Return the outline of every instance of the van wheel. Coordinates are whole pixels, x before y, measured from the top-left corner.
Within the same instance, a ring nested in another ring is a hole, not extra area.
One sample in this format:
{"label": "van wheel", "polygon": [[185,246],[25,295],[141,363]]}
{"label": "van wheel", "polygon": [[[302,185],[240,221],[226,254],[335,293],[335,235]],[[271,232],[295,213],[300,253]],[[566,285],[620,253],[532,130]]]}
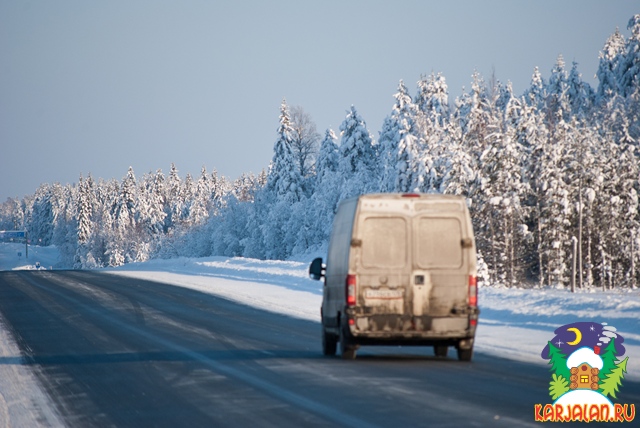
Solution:
{"label": "van wheel", "polygon": [[353,360],[356,358],[356,354],[357,346],[352,344],[348,339],[345,333],[345,327],[343,326],[340,330],[340,345],[341,355],[342,359],[347,360]]}
{"label": "van wheel", "polygon": [[447,357],[448,351],[448,346],[446,345],[434,345],[434,352],[436,357],[444,358]]}
{"label": "van wheel", "polygon": [[472,359],[473,351],[473,347],[472,347],[468,349],[462,349],[458,347],[457,349],[458,359],[461,361],[470,362]]}
{"label": "van wheel", "polygon": [[327,333],[324,327],[322,329],[322,349],[323,355],[328,356],[335,356],[337,349],[337,340],[338,338],[334,335]]}

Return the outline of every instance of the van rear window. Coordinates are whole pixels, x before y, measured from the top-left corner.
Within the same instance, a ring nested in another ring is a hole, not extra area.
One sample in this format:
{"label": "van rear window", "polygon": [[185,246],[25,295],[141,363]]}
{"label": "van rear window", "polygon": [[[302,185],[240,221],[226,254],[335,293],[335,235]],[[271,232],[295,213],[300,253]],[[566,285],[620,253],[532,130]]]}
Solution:
{"label": "van rear window", "polygon": [[379,217],[369,217],[364,220],[362,236],[362,263],[364,267],[385,268],[400,268],[404,267],[406,263],[407,241],[407,228],[405,219],[398,217],[385,218]]}
{"label": "van rear window", "polygon": [[463,261],[463,256],[461,242],[462,235],[460,221],[456,218],[447,218],[423,217],[419,219],[417,235],[417,262],[420,268],[461,268]]}

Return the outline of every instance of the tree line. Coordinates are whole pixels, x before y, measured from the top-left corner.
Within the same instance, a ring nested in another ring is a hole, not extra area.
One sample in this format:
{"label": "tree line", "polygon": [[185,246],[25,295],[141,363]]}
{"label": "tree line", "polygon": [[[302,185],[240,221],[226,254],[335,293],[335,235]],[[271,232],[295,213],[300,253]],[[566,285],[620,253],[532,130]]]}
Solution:
{"label": "tree line", "polygon": [[354,105],[349,109],[337,135],[330,128],[321,136],[307,113],[300,107],[290,108],[284,100],[281,105],[272,161],[267,169],[231,180],[203,168],[199,177],[186,176],[183,180],[173,164],[167,176],[160,170],[137,179],[131,168],[122,180],[95,181],[90,175],[71,185],[44,184],[32,195],[0,204],[0,229],[27,229],[33,243],[59,246],[62,265],[77,268],[95,268],[164,257],[217,255],[277,259],[326,250],[336,204],[343,199],[367,192],[406,192],[445,193],[466,196],[472,214],[481,264],[481,276],[485,283],[512,286],[525,284],[566,285],[570,280],[572,248],[576,240],[579,284],[585,287],[636,287],[640,252],[640,217],[638,212],[640,113],[640,14],[629,20],[630,37],[626,38],[616,29],[603,46],[597,72],[598,85],[595,89],[582,79],[575,61],[569,69],[560,55],[546,80],[536,67],[529,88],[521,95],[514,94],[511,85],[473,73],[471,89],[450,102],[446,80],[440,73],[420,77],[414,96],[400,80],[394,104],[375,140]]}

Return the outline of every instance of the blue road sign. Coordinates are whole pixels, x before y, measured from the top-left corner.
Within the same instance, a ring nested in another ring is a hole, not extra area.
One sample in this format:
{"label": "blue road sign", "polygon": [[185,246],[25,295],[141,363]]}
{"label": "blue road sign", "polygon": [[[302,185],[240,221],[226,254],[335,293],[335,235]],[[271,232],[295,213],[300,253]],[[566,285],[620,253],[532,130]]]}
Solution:
{"label": "blue road sign", "polygon": [[0,239],[20,238],[24,238],[26,233],[25,231],[0,231]]}

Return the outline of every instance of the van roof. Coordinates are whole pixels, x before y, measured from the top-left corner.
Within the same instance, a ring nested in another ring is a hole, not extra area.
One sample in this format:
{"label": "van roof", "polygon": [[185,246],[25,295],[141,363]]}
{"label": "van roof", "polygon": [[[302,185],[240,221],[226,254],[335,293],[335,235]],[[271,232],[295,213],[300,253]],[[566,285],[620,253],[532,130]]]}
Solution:
{"label": "van roof", "polygon": [[461,196],[436,194],[410,193],[374,193],[370,194],[365,194],[341,201],[339,205],[348,204],[354,204],[353,209],[355,210],[357,206],[368,211],[372,209],[376,211],[383,210],[398,211],[396,210],[422,211],[426,210],[431,211],[467,211],[467,207],[466,198]]}
{"label": "van roof", "polygon": [[373,193],[369,194],[363,194],[356,198],[363,199],[403,199],[407,198],[410,199],[414,198],[419,199],[434,201],[463,201],[466,199],[462,196],[453,195],[437,194],[413,193]]}

